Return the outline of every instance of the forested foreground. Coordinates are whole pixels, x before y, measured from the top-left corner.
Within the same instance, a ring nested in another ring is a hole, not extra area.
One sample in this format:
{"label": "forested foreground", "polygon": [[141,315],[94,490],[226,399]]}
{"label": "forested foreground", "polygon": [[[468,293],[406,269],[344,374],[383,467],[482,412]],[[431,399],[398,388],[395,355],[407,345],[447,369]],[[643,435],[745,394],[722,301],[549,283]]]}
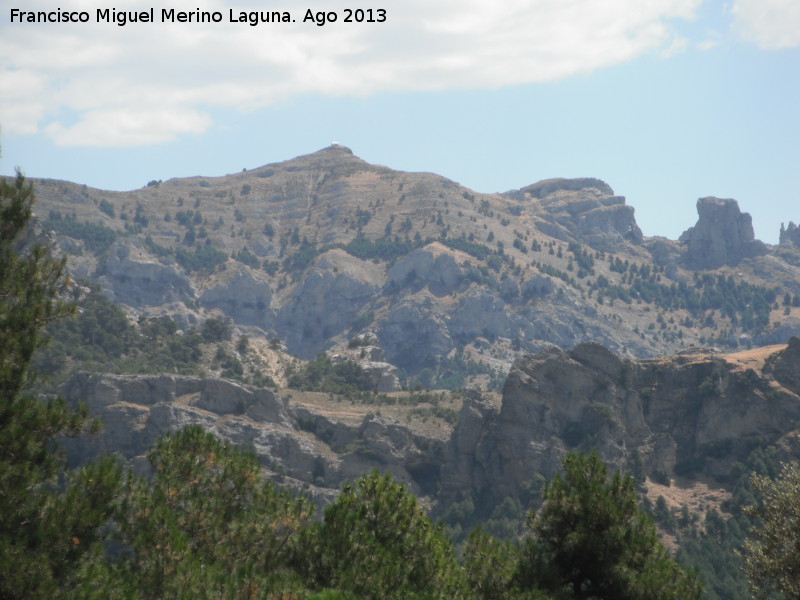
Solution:
{"label": "forested foreground", "polygon": [[[373,472],[345,487],[319,520],[308,500],[278,489],[260,477],[260,465],[253,455],[230,446],[194,425],[164,438],[150,451],[148,477],[126,472],[110,459],[83,468],[59,483],[7,488],[3,498],[0,597],[17,598],[356,598],[372,599],[399,598],[702,598],[697,577],[682,570],[658,541],[652,521],[637,508],[632,478],[616,474],[609,477],[598,455],[567,455],[563,474],[549,483],[542,511],[531,515],[528,535],[518,543],[501,542],[478,530],[472,533],[458,555],[440,527],[430,521],[412,493],[389,476]],[[6,461],[3,467],[12,483],[24,466]]]}
{"label": "forested foreground", "polygon": [[[30,368],[33,355],[45,342],[44,327],[74,310],[65,299],[70,285],[63,260],[52,259],[44,246],[31,242],[28,229],[34,195],[22,176],[0,182],[0,598],[403,598],[527,598],[690,599],[703,597],[697,575],[681,568],[659,541],[652,520],[638,508],[633,478],[608,471],[597,454],[567,454],[562,472],[546,485],[540,511],[530,513],[526,533],[514,541],[500,541],[477,529],[461,547],[455,548],[440,525],[432,522],[405,486],[375,471],[346,486],[320,516],[307,499],[278,489],[264,479],[257,458],[194,426],[166,436],[149,452],[147,465],[133,472],[110,456],[75,470],[67,469],[57,449],[57,440],[64,435],[90,435],[100,424],[88,419],[84,408],[71,408],[62,400],[27,394],[36,376]],[[746,568],[760,590],[776,589],[796,598],[797,555],[785,541],[798,538],[790,526],[798,521],[790,502],[799,487],[797,471],[787,470],[781,480],[755,479],[766,500],[753,513],[765,523],[747,543]]]}

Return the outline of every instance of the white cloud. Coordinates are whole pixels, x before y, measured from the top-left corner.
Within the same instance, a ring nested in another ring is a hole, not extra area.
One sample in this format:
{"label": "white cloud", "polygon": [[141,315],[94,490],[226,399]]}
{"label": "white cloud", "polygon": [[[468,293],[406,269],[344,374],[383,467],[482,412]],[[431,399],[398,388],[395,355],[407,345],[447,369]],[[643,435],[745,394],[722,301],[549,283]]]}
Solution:
{"label": "white cloud", "polygon": [[25,134],[31,134],[36,133],[38,123],[44,115],[45,109],[43,94],[46,88],[44,78],[32,71],[6,69],[0,71],[0,98],[0,123],[5,129]]}
{"label": "white cloud", "polygon": [[[295,10],[296,24],[268,23],[255,26],[228,23],[228,3],[222,0],[207,0],[201,9],[223,11],[224,24],[160,24],[4,25],[0,37],[0,76],[22,82],[0,88],[0,119],[5,130],[26,133],[43,130],[61,145],[137,145],[159,143],[185,134],[202,132],[211,125],[209,113],[213,107],[252,109],[305,92],[360,95],[389,90],[436,90],[452,88],[482,88],[553,80],[625,61],[647,52],[670,53],[685,44],[672,28],[673,19],[691,19],[702,0],[508,0],[491,4],[483,0],[385,0],[387,23],[334,23],[321,27],[301,22],[304,12]],[[229,5],[237,11],[264,10],[263,2],[240,0]],[[318,0],[314,10],[336,10],[344,18],[339,0]],[[94,10],[95,2],[73,0],[70,9]],[[196,11],[197,1],[173,1],[176,9]],[[115,3],[118,10],[134,10],[139,3],[123,0]],[[77,123],[64,123],[63,113],[78,113]]]}
{"label": "white cloud", "polygon": [[756,43],[760,48],[771,50],[800,46],[800,3],[795,0],[734,0],[732,10],[736,30],[745,40]]}
{"label": "white cloud", "polygon": [[212,123],[209,116],[198,111],[185,109],[181,107],[169,108],[155,106],[151,108],[139,108],[127,107],[108,110],[91,110],[83,113],[81,120],[67,127],[59,122],[53,122],[45,127],[45,131],[59,146],[117,146],[122,141],[127,145],[149,145],[175,140],[179,135],[203,133]]}

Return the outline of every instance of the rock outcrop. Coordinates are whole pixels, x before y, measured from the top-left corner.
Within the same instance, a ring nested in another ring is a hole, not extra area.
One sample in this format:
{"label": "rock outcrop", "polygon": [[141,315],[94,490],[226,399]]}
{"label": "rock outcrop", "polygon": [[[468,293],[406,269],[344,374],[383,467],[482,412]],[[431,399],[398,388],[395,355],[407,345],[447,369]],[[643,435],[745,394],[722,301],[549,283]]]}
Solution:
{"label": "rock outcrop", "polygon": [[590,178],[552,179],[539,182],[516,191],[506,192],[505,196],[521,202],[536,200],[536,205],[544,210],[538,214],[537,228],[546,234],[565,241],[578,240],[598,250],[610,252],[616,251],[627,242],[637,245],[643,241],[643,235],[635,220],[633,207],[625,205],[625,197],[615,196],[611,187],[601,180]]}
{"label": "rock outcrop", "polygon": [[374,390],[380,393],[399,392],[402,388],[399,378],[397,367],[385,361],[385,354],[382,348],[375,346],[365,346],[357,349],[357,351],[344,354],[335,353],[328,356],[333,364],[349,360],[358,364],[370,379]]}
{"label": "rock outcrop", "polygon": [[686,250],[684,261],[690,268],[701,269],[715,269],[725,265],[735,266],[745,259],[761,255],[766,252],[766,247],[761,241],[755,240],[750,214],[740,212],[738,204],[734,199],[721,199],[714,197],[705,197],[697,200],[698,222],[681,235],[679,241],[685,244]]}
{"label": "rock outcrop", "polygon": [[117,453],[137,468],[143,468],[145,455],[160,436],[189,424],[197,424],[240,446],[253,449],[272,478],[296,486],[311,487],[312,495],[321,501],[335,493],[342,481],[352,479],[373,468],[390,471],[396,478],[409,484],[416,494],[430,494],[437,484],[441,465],[445,462],[445,442],[416,432],[411,427],[368,413],[357,425],[326,415],[312,407],[292,402],[268,389],[250,387],[232,381],[168,375],[148,376],[97,374],[79,374],[63,385],[60,391],[69,403],[86,402],[91,415],[101,418],[103,429],[97,436],[65,439],[63,443],[71,462],[80,463],[105,453]]}
{"label": "rock outcrop", "polygon": [[439,499],[442,505],[446,506],[471,494],[482,496],[497,482],[493,471],[498,461],[495,445],[492,441],[496,433],[496,423],[498,408],[491,400],[475,388],[465,390],[464,399],[456,427],[451,437],[447,450],[447,462],[441,467],[441,478],[442,484]]}
{"label": "rock outcrop", "polygon": [[511,320],[502,299],[493,291],[489,289],[476,287],[462,296],[458,304],[453,311],[448,322],[449,330],[453,335],[468,339],[478,337],[491,338],[497,336],[509,336],[511,328]]}
{"label": "rock outcrop", "polygon": [[387,290],[397,290],[407,287],[420,287],[427,286],[431,293],[440,296],[447,294],[457,289],[463,281],[465,276],[464,270],[457,264],[450,251],[439,244],[435,243],[423,248],[412,252],[395,263],[387,272],[385,286]]}
{"label": "rock outcrop", "polygon": [[102,289],[112,300],[135,306],[159,305],[193,298],[194,294],[188,278],[176,265],[158,261],[147,252],[139,240],[130,240],[126,238],[115,241],[108,250],[105,262],[99,269],[101,273],[97,280]]}
{"label": "rock outcrop", "polygon": [[274,321],[274,312],[271,307],[272,292],[269,281],[265,274],[255,272],[251,269],[242,265],[233,265],[218,276],[212,285],[200,294],[199,300],[201,304],[207,307],[220,309],[236,323],[259,326],[266,329],[272,326]]}
{"label": "rock outcrop", "polygon": [[257,453],[266,470],[277,480],[310,489],[321,502],[332,495],[341,483],[375,467],[390,472],[417,492],[445,504],[468,497],[491,505],[526,494],[535,480],[555,474],[566,451],[596,449],[613,468],[630,471],[636,462],[649,474],[661,469],[670,474],[726,477],[735,461],[744,461],[753,447],[779,443],[800,427],[800,339],[794,337],[787,346],[773,346],[727,355],[701,350],[657,359],[625,360],[596,343],[583,343],[569,351],[554,348],[518,359],[507,379],[499,406],[485,393],[468,388],[450,440],[421,433],[411,425],[369,412],[358,420],[334,403],[328,406],[294,402],[271,391],[227,381],[175,376],[77,375],[61,388],[68,402],[87,401],[91,413],[103,419],[103,431],[95,437],[65,440],[69,458],[77,463],[103,452],[118,452],[136,467],[159,436],[193,422]]}
{"label": "rock outcrop", "polygon": [[800,358],[800,338],[792,336],[786,349],[781,352],[773,354],[767,359],[764,370],[773,376],[775,380],[796,394],[800,395]]}
{"label": "rock outcrop", "polygon": [[539,474],[548,477],[557,471],[564,453],[572,449],[597,449],[605,461],[617,469],[631,471],[635,456],[649,474],[659,468],[670,474],[726,476],[733,462],[746,459],[746,454],[758,444],[773,443],[800,426],[800,339],[794,337],[788,346],[775,346],[729,355],[700,351],[665,358],[634,361],[624,360],[597,344],[584,342],[569,352],[555,348],[517,360],[506,381],[499,411],[474,397],[465,401],[450,447],[450,462],[442,469],[442,499],[452,499],[470,494],[497,502],[508,496],[519,497]]}
{"label": "rock outcrop", "polygon": [[784,245],[791,246],[796,248],[800,248],[800,227],[793,222],[791,220],[786,228],[782,223],[779,236],[779,244]]}
{"label": "rock outcrop", "polygon": [[[63,385],[60,391],[69,402],[85,401],[91,414],[102,418],[103,428],[101,433],[87,440],[67,442],[67,446],[85,460],[103,452],[118,452],[128,459],[143,455],[159,437],[169,431],[195,422],[222,434],[216,424],[219,416],[224,416],[233,420],[245,419],[249,422],[263,424],[270,429],[287,429],[292,427],[286,401],[267,389],[254,389],[231,381],[166,375],[145,376],[99,374],[93,375],[79,374]],[[226,436],[241,444],[248,441],[241,437]]]}
{"label": "rock outcrop", "polygon": [[383,277],[382,269],[372,263],[357,259],[336,248],[320,256],[277,313],[276,330],[286,342],[288,351],[304,358],[312,358],[330,344],[330,338],[342,332],[352,324],[357,314],[377,293]]}
{"label": "rock outcrop", "polygon": [[542,199],[557,191],[579,191],[587,189],[593,189],[607,196],[613,196],[614,193],[612,188],[602,180],[594,178],[554,178],[543,180],[520,189],[507,192],[503,195],[522,201],[528,198]]}
{"label": "rock outcrop", "polygon": [[413,367],[423,364],[427,354],[442,355],[446,354],[455,347],[443,316],[436,301],[429,294],[403,300],[390,310],[381,323],[377,334],[390,362],[405,368]]}

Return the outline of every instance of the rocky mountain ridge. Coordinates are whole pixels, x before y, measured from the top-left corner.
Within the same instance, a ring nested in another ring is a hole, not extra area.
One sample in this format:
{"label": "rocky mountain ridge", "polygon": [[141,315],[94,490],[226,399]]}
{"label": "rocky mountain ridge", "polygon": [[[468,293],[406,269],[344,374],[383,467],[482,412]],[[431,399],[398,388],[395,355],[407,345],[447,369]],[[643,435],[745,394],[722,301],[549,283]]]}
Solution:
{"label": "rocky mountain ridge", "polygon": [[629,357],[657,356],[706,343],[728,348],[782,342],[800,331],[800,250],[789,242],[773,248],[753,239],[749,215],[740,213],[735,201],[704,198],[698,202],[699,222],[676,241],[644,236],[635,221],[633,208],[600,179],[552,179],[502,194],[478,194],[440,176],[427,173],[406,173],[366,163],[344,147],[335,145],[306,156],[224,177],[173,179],[128,192],[109,192],[52,180],[36,180],[38,218],[66,254],[73,274],[96,282],[111,299],[125,306],[131,317],[168,315],[184,329],[213,317],[230,317],[241,335],[282,339],[289,354],[308,360],[323,350],[340,351],[354,335],[375,331],[388,362],[401,370],[401,378],[427,373],[443,377],[452,358],[488,373],[506,373],[518,355],[556,345],[567,349],[585,341],[595,341]]}
{"label": "rocky mountain ridge", "polygon": [[340,484],[373,467],[388,471],[433,505],[448,506],[465,497],[493,507],[508,497],[522,498],[537,477],[551,477],[566,450],[596,448],[611,466],[633,473],[713,477],[723,482],[736,461],[743,461],[752,448],[775,444],[788,456],[796,456],[800,448],[800,338],[792,338],[788,344],[724,355],[705,349],[654,359],[626,360],[597,344],[584,343],[569,351],[554,348],[516,360],[498,401],[490,394],[472,388],[464,392],[456,423],[426,430],[400,413],[391,413],[389,405],[362,406],[331,399],[290,396],[229,381],[176,376],[78,375],[61,387],[69,402],[87,401],[91,413],[101,418],[105,429],[95,438],[66,441],[72,460],[84,460],[101,452],[116,451],[136,466],[148,447],[164,432],[194,422],[257,453],[267,471],[284,483],[305,489],[322,502],[336,492]]}

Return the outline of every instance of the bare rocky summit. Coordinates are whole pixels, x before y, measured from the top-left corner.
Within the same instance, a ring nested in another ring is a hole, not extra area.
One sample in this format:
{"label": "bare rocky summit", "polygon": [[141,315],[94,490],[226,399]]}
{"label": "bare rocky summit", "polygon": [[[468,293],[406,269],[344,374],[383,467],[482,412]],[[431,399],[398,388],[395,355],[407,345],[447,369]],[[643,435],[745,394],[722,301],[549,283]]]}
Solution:
{"label": "bare rocky summit", "polygon": [[591,178],[565,179],[560,178],[542,181],[516,191],[505,192],[505,196],[524,203],[534,201],[543,209],[536,224],[541,231],[553,237],[564,241],[579,240],[594,248],[609,252],[617,252],[622,247],[641,244],[643,235],[635,220],[633,207],[626,205],[624,197],[614,195],[613,189],[603,181]]}

